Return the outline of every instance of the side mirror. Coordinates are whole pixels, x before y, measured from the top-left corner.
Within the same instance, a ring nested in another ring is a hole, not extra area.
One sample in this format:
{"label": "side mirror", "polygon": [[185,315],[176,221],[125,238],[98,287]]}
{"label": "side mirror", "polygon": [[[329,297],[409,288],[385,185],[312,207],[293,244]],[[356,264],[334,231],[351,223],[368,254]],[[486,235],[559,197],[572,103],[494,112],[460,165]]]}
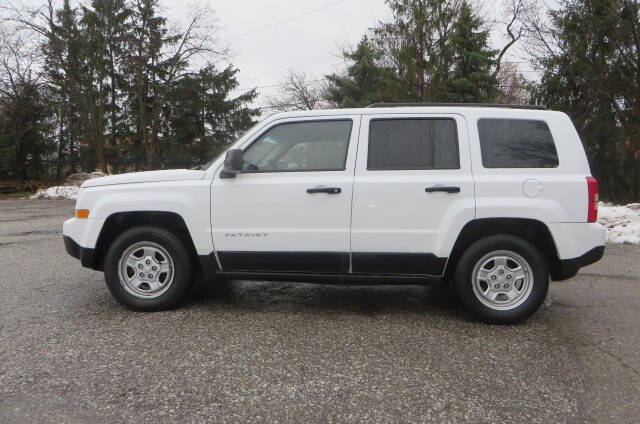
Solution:
{"label": "side mirror", "polygon": [[242,159],[243,151],[239,149],[232,149],[227,151],[225,158],[223,169],[220,174],[220,178],[235,178],[237,174],[242,173],[242,167],[243,161]]}

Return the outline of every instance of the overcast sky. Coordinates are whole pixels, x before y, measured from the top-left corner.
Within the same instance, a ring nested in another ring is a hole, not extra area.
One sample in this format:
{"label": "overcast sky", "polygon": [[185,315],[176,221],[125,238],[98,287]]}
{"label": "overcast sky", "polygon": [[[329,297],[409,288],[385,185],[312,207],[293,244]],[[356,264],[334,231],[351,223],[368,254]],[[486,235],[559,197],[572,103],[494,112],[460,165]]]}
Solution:
{"label": "overcast sky", "polygon": [[[286,76],[289,70],[306,73],[310,79],[317,79],[330,72],[337,72],[343,67],[340,53],[345,47],[355,46],[366,30],[389,16],[389,11],[382,0],[216,0],[209,2],[215,12],[220,28],[219,38],[230,47],[230,60],[240,71],[239,77],[240,87],[238,92],[257,86],[261,94],[274,92],[276,84]],[[188,13],[188,9],[179,3],[167,0],[165,4],[177,12]]]}

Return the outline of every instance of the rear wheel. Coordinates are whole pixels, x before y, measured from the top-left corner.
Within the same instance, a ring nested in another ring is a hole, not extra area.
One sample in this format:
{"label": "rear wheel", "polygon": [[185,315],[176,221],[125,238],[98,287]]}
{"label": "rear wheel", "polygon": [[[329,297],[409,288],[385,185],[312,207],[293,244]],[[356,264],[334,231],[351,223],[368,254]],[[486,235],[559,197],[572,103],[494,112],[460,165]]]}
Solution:
{"label": "rear wheel", "polygon": [[104,262],[105,279],[109,290],[118,301],[130,309],[144,311],[156,311],[170,308],[181,300],[190,282],[191,276],[191,261],[188,253],[184,246],[175,235],[163,229],[152,227],[137,227],[124,232],[113,242],[108,251]]}
{"label": "rear wheel", "polygon": [[460,300],[469,312],[479,319],[487,323],[506,324],[516,323],[525,319],[539,309],[547,294],[549,281],[547,266],[543,257],[536,247],[521,238],[508,235],[498,235],[485,238],[471,245],[459,260],[455,275],[455,287]]}

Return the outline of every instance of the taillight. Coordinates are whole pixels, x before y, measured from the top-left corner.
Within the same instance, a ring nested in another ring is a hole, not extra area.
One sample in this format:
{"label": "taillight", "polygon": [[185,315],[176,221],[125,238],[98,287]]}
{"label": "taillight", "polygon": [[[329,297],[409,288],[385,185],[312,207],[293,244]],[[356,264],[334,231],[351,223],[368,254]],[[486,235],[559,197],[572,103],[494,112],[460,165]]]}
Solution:
{"label": "taillight", "polygon": [[586,177],[588,189],[588,222],[596,222],[598,213],[598,181],[593,177]]}

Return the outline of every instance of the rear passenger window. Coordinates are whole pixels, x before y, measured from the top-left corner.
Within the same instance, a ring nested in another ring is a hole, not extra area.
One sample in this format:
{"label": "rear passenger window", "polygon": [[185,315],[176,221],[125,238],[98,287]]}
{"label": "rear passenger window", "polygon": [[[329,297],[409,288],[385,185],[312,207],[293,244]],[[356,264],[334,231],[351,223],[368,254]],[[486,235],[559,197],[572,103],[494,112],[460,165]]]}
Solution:
{"label": "rear passenger window", "polygon": [[415,170],[438,169],[455,169],[459,168],[458,142],[455,121],[451,119],[432,119],[378,119],[370,121],[369,136],[368,170]]}
{"label": "rear passenger window", "polygon": [[557,153],[553,138],[546,122],[537,120],[505,119],[479,119],[478,126],[483,166],[487,168],[553,168],[559,165]]}

